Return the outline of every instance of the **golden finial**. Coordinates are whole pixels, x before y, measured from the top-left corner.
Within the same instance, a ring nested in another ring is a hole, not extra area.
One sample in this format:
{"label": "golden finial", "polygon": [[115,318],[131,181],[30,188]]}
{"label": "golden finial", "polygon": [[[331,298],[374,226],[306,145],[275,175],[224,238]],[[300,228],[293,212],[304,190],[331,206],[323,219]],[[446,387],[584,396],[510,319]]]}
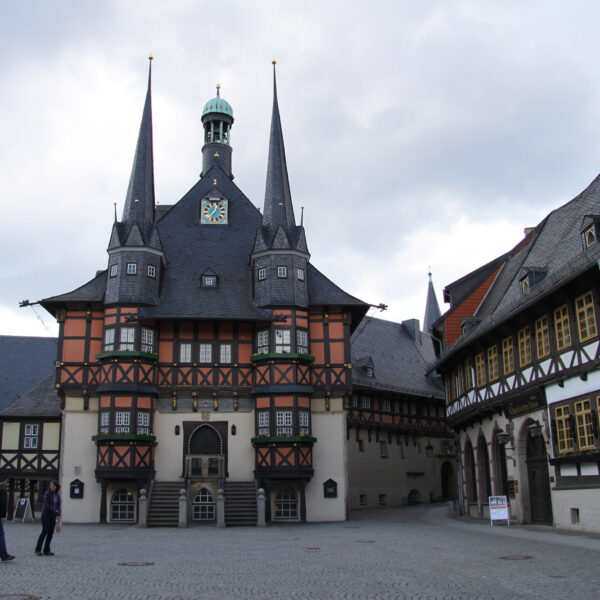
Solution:
{"label": "golden finial", "polygon": [[217,83],[216,86],[217,92],[217,96],[220,97],[220,92],[221,84]]}
{"label": "golden finial", "polygon": [[278,62],[276,60],[272,60],[272,64],[274,65]]}
{"label": "golden finial", "polygon": [[149,55],[148,58],[151,62],[152,61],[154,57],[152,56],[154,55]]}

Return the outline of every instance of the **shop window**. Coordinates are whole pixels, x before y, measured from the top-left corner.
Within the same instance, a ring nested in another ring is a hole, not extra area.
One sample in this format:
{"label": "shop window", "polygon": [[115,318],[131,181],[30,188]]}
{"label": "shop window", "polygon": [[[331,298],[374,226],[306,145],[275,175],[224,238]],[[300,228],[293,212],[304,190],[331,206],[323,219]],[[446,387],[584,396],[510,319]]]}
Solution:
{"label": "shop window", "polygon": [[526,365],[531,363],[532,359],[531,342],[531,336],[530,329],[528,326],[519,330],[518,334],[519,352],[519,363],[520,367],[526,366]]}
{"label": "shop window", "polygon": [[585,341],[597,335],[597,329],[593,299],[593,293],[590,291],[576,299],[575,304],[579,337],[580,341]]}
{"label": "shop window", "polygon": [[214,521],[216,512],[215,507],[215,501],[210,491],[203,487],[195,496],[192,503],[192,520],[197,521]]}
{"label": "shop window", "polygon": [[298,520],[298,502],[296,493],[290,490],[278,492],[275,502],[275,520]]}
{"label": "shop window", "polygon": [[514,359],[513,338],[512,336],[505,338],[502,342],[503,370],[505,375],[514,372]]}
{"label": "shop window", "polygon": [[557,349],[560,350],[565,348],[571,345],[571,338],[569,316],[567,304],[565,304],[554,311],[555,331],[556,335]]}
{"label": "shop window", "polygon": [[133,494],[124,489],[121,489],[113,494],[111,501],[111,521],[135,521],[135,503]]}
{"label": "shop window", "polygon": [[548,317],[544,316],[537,320],[535,324],[536,334],[536,345],[537,357],[540,358],[547,356],[550,352],[550,339],[548,321]]}

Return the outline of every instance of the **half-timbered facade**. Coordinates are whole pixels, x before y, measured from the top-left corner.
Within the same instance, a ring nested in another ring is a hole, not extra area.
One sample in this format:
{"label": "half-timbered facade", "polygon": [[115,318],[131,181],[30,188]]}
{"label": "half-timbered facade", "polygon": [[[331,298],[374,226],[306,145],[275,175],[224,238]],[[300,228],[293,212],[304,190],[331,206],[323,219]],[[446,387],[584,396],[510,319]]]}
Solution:
{"label": "half-timbered facade", "polygon": [[525,238],[514,249],[446,288],[445,295],[452,307],[436,325],[437,336],[444,341],[444,350],[434,366],[445,376],[447,413],[452,426],[460,435],[463,508],[472,514],[487,515],[487,498],[491,495],[508,495],[514,520],[524,522],[554,524],[559,527],[600,531],[600,512],[597,501],[600,473],[599,403],[600,393],[598,322],[600,247],[597,242],[600,200],[600,179],[596,179],[575,199],[549,214],[537,227],[526,230]]}

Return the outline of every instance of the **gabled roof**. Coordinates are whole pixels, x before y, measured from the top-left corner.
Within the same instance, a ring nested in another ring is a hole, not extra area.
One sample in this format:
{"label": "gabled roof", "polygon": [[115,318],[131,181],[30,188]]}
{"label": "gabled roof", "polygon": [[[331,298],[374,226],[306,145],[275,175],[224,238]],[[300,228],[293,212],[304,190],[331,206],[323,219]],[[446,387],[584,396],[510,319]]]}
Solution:
{"label": "gabled roof", "polygon": [[0,411],[4,408],[38,384],[44,378],[53,373],[54,369],[54,362],[57,356],[57,338],[44,337],[0,336],[0,363],[2,367],[0,373]]}
{"label": "gabled roof", "polygon": [[0,417],[51,417],[58,418],[61,414],[61,410],[58,397],[55,388],[55,377],[53,374],[48,376],[35,386],[16,399],[3,410],[0,410]]}
{"label": "gabled roof", "polygon": [[99,272],[94,278],[78,288],[70,292],[47,298],[41,301],[42,306],[52,314],[55,315],[56,307],[67,303],[71,304],[103,302],[106,286],[107,270]]}
{"label": "gabled roof", "polygon": [[[592,268],[597,269],[597,262],[600,257],[600,243],[596,242],[589,249],[584,248],[581,232],[587,215],[596,213],[600,204],[600,176],[597,176],[583,192],[569,202],[548,214],[512,251],[503,256],[505,260],[501,270],[476,314],[481,319],[478,325],[446,350],[432,367],[437,367],[458,351],[555,291]],[[546,276],[526,293],[522,292],[520,280],[528,270],[539,270],[546,269]]]}
{"label": "gabled roof", "polygon": [[422,332],[419,340],[414,340],[407,327],[402,324],[370,317],[365,317],[352,336],[351,342],[352,356],[357,357],[361,365],[366,365],[370,357],[374,371],[374,377],[369,377],[359,368],[353,368],[352,373],[353,386],[426,397],[444,398],[443,389],[435,377],[426,376],[427,366],[435,357],[431,335]]}

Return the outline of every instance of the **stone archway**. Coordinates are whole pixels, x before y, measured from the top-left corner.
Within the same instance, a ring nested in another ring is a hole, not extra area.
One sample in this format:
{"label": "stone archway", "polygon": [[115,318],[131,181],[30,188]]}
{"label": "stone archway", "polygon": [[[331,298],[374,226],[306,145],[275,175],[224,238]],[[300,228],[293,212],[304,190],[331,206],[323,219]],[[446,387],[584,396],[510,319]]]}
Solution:
{"label": "stone archway", "polygon": [[457,481],[455,469],[450,461],[446,461],[442,464],[441,473],[441,480],[442,498],[446,500],[454,499],[458,498]]}

